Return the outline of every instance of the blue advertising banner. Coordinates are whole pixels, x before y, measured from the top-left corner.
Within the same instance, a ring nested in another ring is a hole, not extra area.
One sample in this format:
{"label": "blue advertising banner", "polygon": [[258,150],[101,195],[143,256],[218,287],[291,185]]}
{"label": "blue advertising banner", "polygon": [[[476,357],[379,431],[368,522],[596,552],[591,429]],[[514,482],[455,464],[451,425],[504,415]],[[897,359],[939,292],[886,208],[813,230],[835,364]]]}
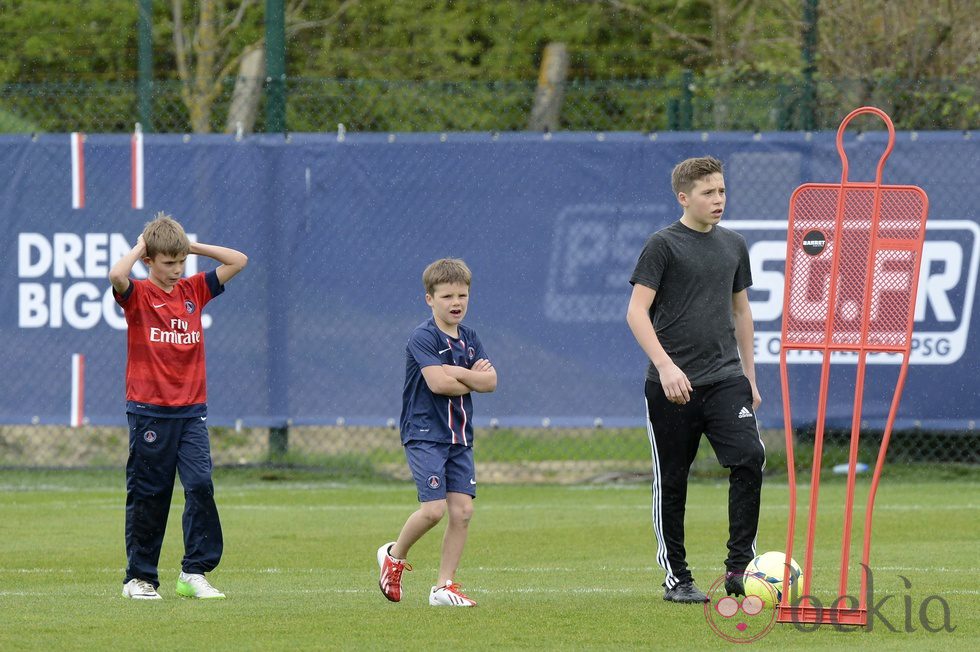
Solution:
{"label": "blue advertising banner", "polygon": [[[840,182],[840,162],[832,133],[580,134],[401,134],[256,136],[252,137],[145,135],[142,154],[143,208],[134,208],[134,148],[128,135],[90,135],[74,160],[69,135],[0,136],[0,162],[9,175],[0,198],[0,365],[0,423],[70,423],[73,354],[85,355],[84,414],[89,424],[124,424],[125,322],[111,295],[107,270],[130,246],[157,210],[173,214],[198,241],[229,246],[249,254],[250,264],[205,311],[210,423],[263,426],[293,424],[383,424],[399,415],[407,337],[429,314],[421,282],[423,267],[440,256],[464,257],[474,274],[467,324],[477,329],[499,373],[498,391],[475,398],[479,426],[493,418],[503,425],[590,425],[599,417],[608,425],[642,425],[645,359],[625,323],[630,274],[646,238],[681,215],[668,181],[672,165],[686,157],[711,154],[725,161],[729,203],[722,224],[740,232],[748,242],[755,282],[749,294],[755,319],[757,373],[764,402],[758,413],[763,427],[782,425],[778,360],[788,202],[793,189],[805,182]],[[930,212],[915,315],[915,343],[897,427],[968,429],[980,415],[980,400],[973,384],[980,362],[977,331],[971,327],[980,254],[980,147],[970,134],[940,132],[920,134],[899,133],[882,181],[921,186],[930,197]],[[881,358],[869,367],[863,416],[871,428],[884,423],[897,375],[895,361]],[[791,365],[794,423],[813,421],[820,364],[801,355]],[[851,180],[871,179],[886,139],[885,133],[848,134]],[[828,418],[850,424],[854,365],[836,365]],[[188,273],[213,267],[213,261],[189,257]]]}

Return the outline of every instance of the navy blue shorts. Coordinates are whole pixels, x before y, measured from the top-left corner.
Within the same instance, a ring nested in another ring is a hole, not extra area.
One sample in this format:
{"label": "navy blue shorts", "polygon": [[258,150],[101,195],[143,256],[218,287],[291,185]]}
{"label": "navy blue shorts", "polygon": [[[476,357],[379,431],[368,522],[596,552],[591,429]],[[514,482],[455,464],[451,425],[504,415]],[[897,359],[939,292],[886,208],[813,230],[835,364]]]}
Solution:
{"label": "navy blue shorts", "polygon": [[411,440],[404,445],[409,466],[417,486],[419,503],[445,499],[447,492],[461,493],[476,498],[476,485],[475,468],[472,447],[463,445],[419,440]]}

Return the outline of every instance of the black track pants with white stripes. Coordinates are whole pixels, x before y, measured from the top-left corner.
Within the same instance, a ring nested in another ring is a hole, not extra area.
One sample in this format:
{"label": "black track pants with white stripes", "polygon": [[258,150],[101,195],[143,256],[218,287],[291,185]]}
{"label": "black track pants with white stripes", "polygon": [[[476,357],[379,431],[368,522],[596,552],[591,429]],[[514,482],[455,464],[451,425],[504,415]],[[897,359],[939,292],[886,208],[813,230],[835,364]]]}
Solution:
{"label": "black track pants with white stripes", "polygon": [[657,560],[666,573],[665,585],[669,588],[692,577],[686,561],[684,522],[689,470],[696,456],[702,433],[707,437],[721,465],[729,469],[729,539],[725,570],[740,573],[755,554],[765,453],[752,404],[751,386],[746,377],[740,375],[708,386],[695,387],[687,404],[678,406],[667,399],[660,384],[647,380],[645,388],[653,466],[653,526],[658,545]]}

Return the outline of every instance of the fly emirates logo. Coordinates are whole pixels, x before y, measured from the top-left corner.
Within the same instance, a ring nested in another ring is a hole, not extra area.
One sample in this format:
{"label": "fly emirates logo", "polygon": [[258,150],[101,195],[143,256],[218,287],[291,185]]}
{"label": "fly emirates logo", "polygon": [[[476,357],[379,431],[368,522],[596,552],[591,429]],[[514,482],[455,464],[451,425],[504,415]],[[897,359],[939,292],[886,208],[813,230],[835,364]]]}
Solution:
{"label": "fly emirates logo", "polygon": [[[121,233],[53,233],[21,232],[17,238],[18,282],[18,327],[23,328],[58,328],[67,327],[80,330],[92,329],[104,322],[114,329],[126,330],[126,319],[115,301],[107,278],[110,267],[133,247]],[[151,338],[158,336],[162,342],[187,343],[177,341],[195,334],[174,329],[173,333],[157,329],[158,333],[151,333]],[[197,256],[188,256],[184,274],[189,277],[197,272]],[[140,261],[133,268],[132,276],[139,279],[147,278],[147,270]],[[202,326],[207,329],[211,319],[206,314],[202,319]],[[197,240],[193,234],[187,234],[191,241]]]}
{"label": "fly emirates logo", "polygon": [[189,322],[179,319],[170,319],[170,330],[165,330],[155,327],[150,327],[150,343],[159,343],[181,345],[189,345],[201,343],[201,331],[192,331],[188,332]]}

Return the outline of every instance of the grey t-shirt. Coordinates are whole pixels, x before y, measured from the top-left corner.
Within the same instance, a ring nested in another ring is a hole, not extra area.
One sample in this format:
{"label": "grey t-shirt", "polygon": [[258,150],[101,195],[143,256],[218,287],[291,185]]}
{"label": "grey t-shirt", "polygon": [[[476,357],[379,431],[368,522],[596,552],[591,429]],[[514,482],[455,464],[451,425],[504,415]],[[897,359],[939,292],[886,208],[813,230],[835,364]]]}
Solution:
{"label": "grey t-shirt", "polygon": [[[742,235],[716,225],[707,233],[694,231],[679,221],[651,235],[640,255],[630,281],[655,290],[656,296],[650,310],[650,317],[660,343],[673,361],[687,376],[692,386],[703,386],[742,374],[735,336],[732,303],[732,295],[751,286],[752,282],[747,246]],[[651,363],[646,378],[659,383],[658,370]]]}

